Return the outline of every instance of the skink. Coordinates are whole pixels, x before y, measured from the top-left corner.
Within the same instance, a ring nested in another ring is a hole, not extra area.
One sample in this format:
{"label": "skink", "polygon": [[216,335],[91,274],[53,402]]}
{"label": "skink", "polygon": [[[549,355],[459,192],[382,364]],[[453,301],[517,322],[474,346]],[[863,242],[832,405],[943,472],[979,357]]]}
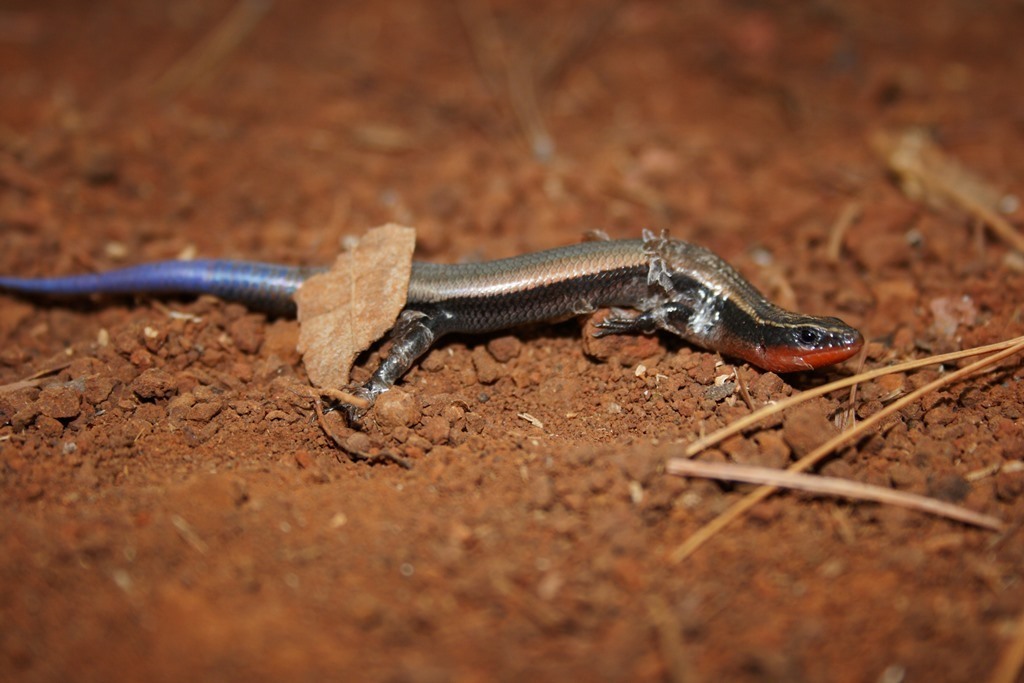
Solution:
{"label": "skink", "polygon": [[[368,382],[355,391],[370,403],[387,390],[441,337],[450,333],[484,333],[528,323],[564,319],[608,307],[616,309],[599,327],[598,335],[668,331],[693,344],[777,372],[809,370],[841,362],[856,354],[863,345],[863,335],[837,318],[797,314],[774,305],[727,263],[703,247],[646,233],[643,239],[592,241],[491,262],[460,264],[413,263],[406,305],[391,332],[392,348]],[[23,294],[70,297],[100,294],[171,293],[210,294],[278,314],[294,313],[293,295],[307,278],[326,269],[226,260],[156,262],[102,273],[49,278],[0,277],[0,288]]]}

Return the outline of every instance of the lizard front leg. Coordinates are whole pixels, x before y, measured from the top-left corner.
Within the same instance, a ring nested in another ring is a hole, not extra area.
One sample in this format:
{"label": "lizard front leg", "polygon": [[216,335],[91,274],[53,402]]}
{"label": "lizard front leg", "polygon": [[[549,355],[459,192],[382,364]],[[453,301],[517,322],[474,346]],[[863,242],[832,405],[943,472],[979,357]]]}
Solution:
{"label": "lizard front leg", "polygon": [[629,315],[628,312],[616,309],[610,316],[596,325],[595,337],[602,337],[614,334],[642,333],[649,335],[660,329],[670,331],[679,334],[678,329],[679,325],[688,319],[692,313],[692,307],[680,302],[668,302],[641,312],[636,315]]}

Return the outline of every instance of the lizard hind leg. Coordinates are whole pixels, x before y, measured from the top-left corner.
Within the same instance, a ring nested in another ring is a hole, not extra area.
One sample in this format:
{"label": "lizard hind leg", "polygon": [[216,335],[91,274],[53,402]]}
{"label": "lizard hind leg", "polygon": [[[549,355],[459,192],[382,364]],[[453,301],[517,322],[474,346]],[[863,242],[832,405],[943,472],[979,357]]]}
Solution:
{"label": "lizard hind leg", "polygon": [[366,400],[370,406],[364,408],[348,407],[349,417],[357,421],[373,404],[380,395],[390,389],[432,345],[443,333],[444,315],[432,315],[421,310],[407,309],[401,313],[390,335],[392,345],[388,354],[368,381],[352,393]]}

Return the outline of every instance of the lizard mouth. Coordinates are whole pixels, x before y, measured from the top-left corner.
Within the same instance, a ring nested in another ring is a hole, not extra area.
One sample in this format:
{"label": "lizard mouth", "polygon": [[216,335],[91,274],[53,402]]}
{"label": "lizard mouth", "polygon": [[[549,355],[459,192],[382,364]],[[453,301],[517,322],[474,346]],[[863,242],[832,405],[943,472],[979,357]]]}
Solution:
{"label": "lizard mouth", "polygon": [[751,358],[746,359],[764,369],[779,373],[809,370],[825,367],[845,361],[857,354],[863,346],[864,341],[862,336],[858,334],[854,340],[842,345],[817,349],[808,349],[783,346],[766,346],[758,348]]}

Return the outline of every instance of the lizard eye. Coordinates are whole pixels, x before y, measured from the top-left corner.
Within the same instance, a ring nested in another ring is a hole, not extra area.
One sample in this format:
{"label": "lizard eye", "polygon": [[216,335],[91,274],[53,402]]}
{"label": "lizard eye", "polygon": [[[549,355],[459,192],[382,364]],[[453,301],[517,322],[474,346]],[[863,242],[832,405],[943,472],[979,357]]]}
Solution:
{"label": "lizard eye", "polygon": [[809,346],[818,344],[822,340],[822,335],[819,330],[812,328],[801,328],[798,333],[798,338],[801,344]]}

